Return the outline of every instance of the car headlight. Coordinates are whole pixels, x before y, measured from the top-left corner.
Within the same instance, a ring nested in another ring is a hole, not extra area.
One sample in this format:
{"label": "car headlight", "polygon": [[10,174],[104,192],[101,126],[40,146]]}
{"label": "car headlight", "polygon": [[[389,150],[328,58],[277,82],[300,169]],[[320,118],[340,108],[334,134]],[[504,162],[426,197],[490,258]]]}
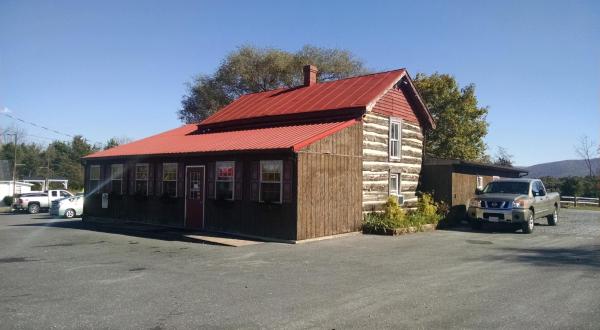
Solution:
{"label": "car headlight", "polygon": [[521,198],[520,199],[514,200],[512,203],[512,207],[515,208],[526,208],[527,206],[527,199]]}
{"label": "car headlight", "polygon": [[469,206],[472,207],[480,207],[481,201],[481,200],[477,198],[474,198],[469,201]]}

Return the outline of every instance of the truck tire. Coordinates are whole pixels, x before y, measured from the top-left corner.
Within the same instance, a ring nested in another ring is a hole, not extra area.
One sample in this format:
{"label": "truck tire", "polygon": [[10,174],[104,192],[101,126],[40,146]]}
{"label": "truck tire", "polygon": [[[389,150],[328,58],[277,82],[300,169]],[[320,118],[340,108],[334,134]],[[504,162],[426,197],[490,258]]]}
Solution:
{"label": "truck tire", "polygon": [[39,213],[40,209],[40,208],[39,204],[34,203],[30,203],[28,206],[27,210],[29,214],[35,214]]}
{"label": "truck tire", "polygon": [[547,216],[548,225],[551,226],[556,226],[558,222],[559,218],[558,217],[558,211],[557,207],[555,207],[553,212],[551,215]]}
{"label": "truck tire", "polygon": [[535,219],[533,211],[531,211],[528,218],[526,220],[522,225],[522,229],[523,233],[528,234],[529,234],[533,233],[534,229],[534,223],[535,223],[534,219]]}
{"label": "truck tire", "polygon": [[65,218],[70,218],[68,219],[75,217],[76,215],[76,213],[74,209],[67,209],[64,214]]}

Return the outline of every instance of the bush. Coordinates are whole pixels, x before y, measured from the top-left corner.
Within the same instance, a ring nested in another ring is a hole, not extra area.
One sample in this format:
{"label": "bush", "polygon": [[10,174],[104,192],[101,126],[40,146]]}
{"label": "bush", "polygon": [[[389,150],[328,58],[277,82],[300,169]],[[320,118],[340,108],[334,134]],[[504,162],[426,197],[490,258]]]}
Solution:
{"label": "bush", "polygon": [[3,199],[3,201],[4,205],[8,206],[12,206],[14,200],[13,196],[5,196]]}
{"label": "bush", "polygon": [[382,213],[371,212],[365,215],[363,226],[363,231],[371,233],[384,233],[389,230],[412,227],[416,227],[420,230],[423,225],[428,224],[432,224],[437,225],[439,221],[443,218],[443,214],[439,213],[444,209],[443,207],[438,210],[438,205],[433,200],[432,196],[428,194],[423,194],[418,200],[416,210],[412,210],[407,212],[399,206],[395,197],[388,198]]}

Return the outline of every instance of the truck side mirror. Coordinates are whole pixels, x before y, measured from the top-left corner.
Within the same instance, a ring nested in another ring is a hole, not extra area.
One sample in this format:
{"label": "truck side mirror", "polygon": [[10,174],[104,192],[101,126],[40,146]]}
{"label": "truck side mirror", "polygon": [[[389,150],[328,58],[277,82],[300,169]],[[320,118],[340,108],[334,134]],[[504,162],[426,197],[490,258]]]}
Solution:
{"label": "truck side mirror", "polygon": [[482,189],[478,188],[476,188],[475,193],[475,195],[479,195],[483,194],[483,193]]}

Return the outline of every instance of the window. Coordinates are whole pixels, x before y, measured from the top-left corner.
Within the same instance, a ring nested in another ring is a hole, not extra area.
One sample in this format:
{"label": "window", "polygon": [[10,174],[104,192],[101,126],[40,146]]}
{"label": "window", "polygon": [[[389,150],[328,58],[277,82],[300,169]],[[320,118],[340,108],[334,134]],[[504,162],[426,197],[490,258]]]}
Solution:
{"label": "window", "polygon": [[266,202],[281,203],[282,191],[282,161],[260,161],[260,202]]}
{"label": "window", "polygon": [[389,185],[389,195],[394,195],[398,196],[400,191],[400,185],[399,174],[390,174]]}
{"label": "window", "polygon": [[51,197],[58,197],[58,192],[56,191],[52,191],[51,193]]}
{"label": "window", "polygon": [[235,162],[231,161],[225,161],[221,162],[216,162],[216,190],[215,194],[217,199],[232,200],[234,199],[234,184]]}
{"label": "window", "polygon": [[62,197],[71,197],[72,195],[66,191],[60,191],[61,198]]}
{"label": "window", "polygon": [[148,182],[149,168],[148,164],[136,164],[135,171],[135,194],[148,195]]}
{"label": "window", "polygon": [[98,187],[100,179],[100,165],[91,165],[89,171],[89,185],[90,193],[97,193],[98,191]]}
{"label": "window", "polygon": [[111,167],[111,192],[117,194],[122,194],[122,190],[123,186],[122,187],[123,171],[123,165],[121,164],[112,164]]}
{"label": "window", "polygon": [[162,189],[163,195],[167,195],[171,197],[177,197],[177,163],[163,163]]}
{"label": "window", "polygon": [[391,120],[390,119],[389,136],[389,152],[390,158],[395,159],[400,159],[400,154],[401,148],[400,144],[401,126],[401,121]]}

